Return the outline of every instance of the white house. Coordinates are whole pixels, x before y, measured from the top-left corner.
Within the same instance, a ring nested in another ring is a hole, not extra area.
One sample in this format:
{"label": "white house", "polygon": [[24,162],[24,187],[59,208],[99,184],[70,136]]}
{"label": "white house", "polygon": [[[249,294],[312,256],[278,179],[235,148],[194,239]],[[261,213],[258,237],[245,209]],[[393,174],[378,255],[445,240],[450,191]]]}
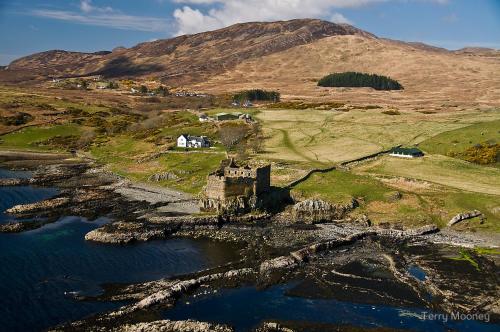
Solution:
{"label": "white house", "polygon": [[403,158],[415,158],[424,156],[423,152],[417,148],[405,148],[397,147],[399,148],[395,148],[390,152],[390,156],[398,157]]}
{"label": "white house", "polygon": [[210,147],[210,142],[206,136],[192,136],[187,134],[183,134],[178,137],[177,142],[177,147],[184,148],[206,148]]}

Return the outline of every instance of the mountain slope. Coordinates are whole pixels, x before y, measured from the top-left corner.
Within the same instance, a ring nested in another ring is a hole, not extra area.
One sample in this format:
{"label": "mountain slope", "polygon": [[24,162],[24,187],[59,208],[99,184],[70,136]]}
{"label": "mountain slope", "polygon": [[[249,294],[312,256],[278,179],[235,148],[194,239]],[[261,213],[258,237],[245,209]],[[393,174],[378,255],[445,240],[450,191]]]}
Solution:
{"label": "mountain slope", "polygon": [[[331,23],[326,21],[306,19],[266,23],[243,23],[219,30],[144,43],[128,49],[120,48],[108,54],[102,53],[91,54],[59,51],[52,51],[40,53],[16,60],[9,65],[7,72],[39,78],[50,76],[69,76],[99,74],[109,77],[138,77],[151,76],[169,84],[180,84],[200,82],[215,74],[219,74],[245,60],[271,54],[316,41],[320,39],[337,35],[361,35],[369,38],[374,37],[368,33],[348,25]],[[8,76],[6,72],[0,76]]]}
{"label": "mountain slope", "polygon": [[[329,37],[256,59],[250,59],[242,62],[234,68],[198,84],[194,88],[206,91],[219,92],[255,88],[279,89],[285,96],[294,97],[321,98],[372,103],[398,104],[403,105],[412,104],[423,108],[428,104],[438,105],[471,104],[500,105],[500,57],[460,54],[442,49],[423,46],[417,43],[407,43],[379,38],[368,38],[358,35],[342,35]],[[317,80],[331,72],[355,71],[385,75],[397,80],[405,87],[404,91],[382,92],[369,89],[334,89],[317,87]]]}

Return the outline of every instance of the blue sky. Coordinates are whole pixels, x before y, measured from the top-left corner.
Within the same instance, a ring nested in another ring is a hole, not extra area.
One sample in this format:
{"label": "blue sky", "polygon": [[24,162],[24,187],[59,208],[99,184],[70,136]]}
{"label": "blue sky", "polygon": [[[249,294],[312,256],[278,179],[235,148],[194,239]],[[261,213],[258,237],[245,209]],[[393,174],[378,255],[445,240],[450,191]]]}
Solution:
{"label": "blue sky", "polygon": [[482,46],[500,49],[500,0],[223,0],[56,0],[52,1],[16,0],[0,0],[0,65],[5,65],[16,58],[37,52],[54,49],[89,52],[112,49],[118,46],[129,47],[141,42],[172,37],[176,35],[211,30],[240,22],[255,21],[268,21],[297,18],[320,18],[341,23],[349,23],[382,37],[410,41],[418,41],[455,50],[465,46]]}

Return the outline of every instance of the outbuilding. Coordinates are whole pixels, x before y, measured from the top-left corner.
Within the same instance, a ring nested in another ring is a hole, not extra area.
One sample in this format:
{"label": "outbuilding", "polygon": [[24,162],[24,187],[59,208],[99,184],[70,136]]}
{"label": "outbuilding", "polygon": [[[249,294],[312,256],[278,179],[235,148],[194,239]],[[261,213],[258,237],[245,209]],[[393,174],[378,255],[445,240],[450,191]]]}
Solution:
{"label": "outbuilding", "polygon": [[419,149],[414,147],[412,148],[408,148],[396,147],[398,148],[394,148],[390,153],[390,156],[405,158],[412,158],[423,157],[424,153]]}

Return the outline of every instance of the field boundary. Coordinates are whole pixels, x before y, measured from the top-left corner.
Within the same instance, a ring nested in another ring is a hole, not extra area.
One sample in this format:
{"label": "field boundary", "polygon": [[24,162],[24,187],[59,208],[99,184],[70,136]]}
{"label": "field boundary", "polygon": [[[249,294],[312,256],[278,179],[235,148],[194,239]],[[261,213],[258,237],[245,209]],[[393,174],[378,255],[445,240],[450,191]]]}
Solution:
{"label": "field boundary", "polygon": [[[395,148],[394,147],[365,156],[354,159],[347,161],[342,162],[326,168],[314,168],[310,170],[304,175],[300,178],[293,181],[284,187],[290,189],[303,182],[307,180],[312,175],[318,173],[322,174],[327,173],[336,169],[340,167],[346,167],[352,163],[364,161],[370,159],[375,158],[383,154],[387,154]],[[402,146],[400,145],[395,147]]]}

